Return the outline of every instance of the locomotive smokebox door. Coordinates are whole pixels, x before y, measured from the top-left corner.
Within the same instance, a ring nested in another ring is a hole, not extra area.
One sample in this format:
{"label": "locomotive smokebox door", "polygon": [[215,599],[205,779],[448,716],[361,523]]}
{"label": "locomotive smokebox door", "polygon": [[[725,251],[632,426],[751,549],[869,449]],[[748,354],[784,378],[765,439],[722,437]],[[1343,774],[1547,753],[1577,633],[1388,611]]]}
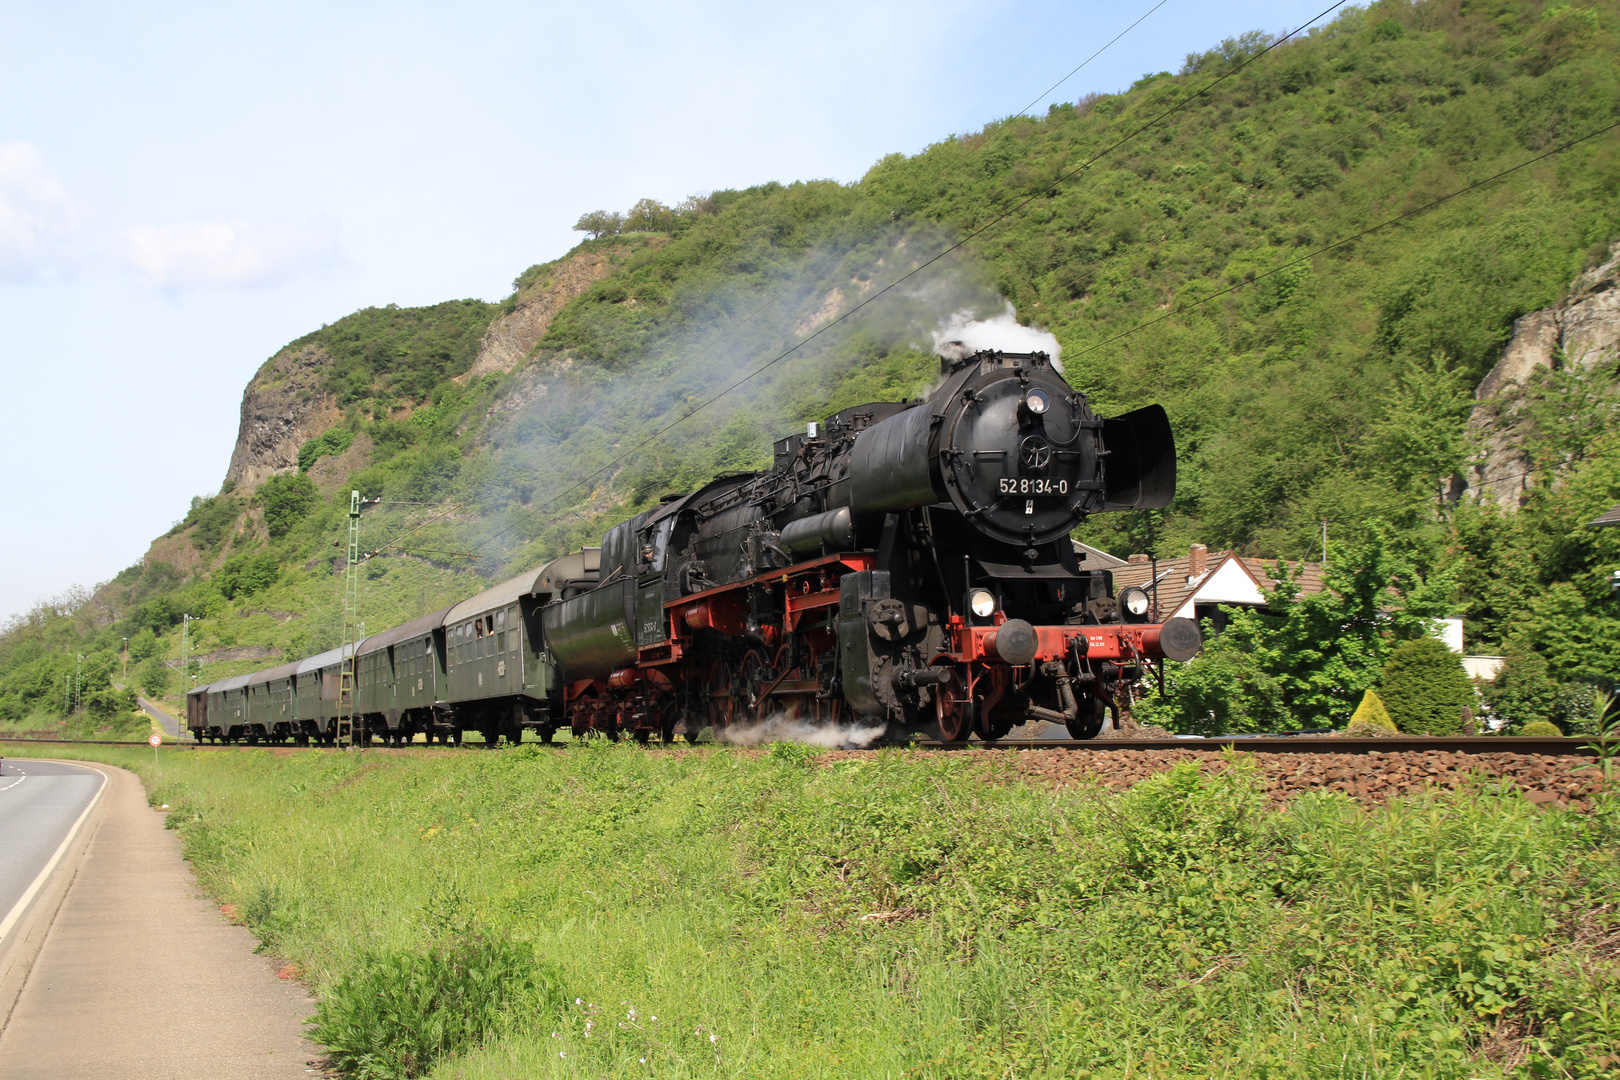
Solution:
{"label": "locomotive smokebox door", "polygon": [[1074,393],[1041,357],[1004,357],[999,364],[987,364],[964,383],[959,394],[933,408],[941,417],[935,445],[944,492],[956,509],[982,533],[1001,542],[1029,545],[1045,544],[1066,536],[1075,523],[1101,507],[1102,467],[1099,440],[1101,425],[1081,396]]}

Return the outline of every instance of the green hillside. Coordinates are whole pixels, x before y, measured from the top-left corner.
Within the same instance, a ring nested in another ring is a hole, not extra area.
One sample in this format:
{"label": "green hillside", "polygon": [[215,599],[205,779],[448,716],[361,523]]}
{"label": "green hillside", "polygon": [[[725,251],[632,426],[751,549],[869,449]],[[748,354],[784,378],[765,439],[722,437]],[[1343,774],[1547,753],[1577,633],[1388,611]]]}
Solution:
{"label": "green hillside", "polygon": [[[102,686],[126,636],[133,655],[176,657],[178,616],[196,614],[207,679],[334,644],[340,583],[332,565],[350,485],[381,501],[365,518],[366,547],[406,537],[368,564],[364,617],[377,630],[584,541],[668,491],[686,490],[715,472],[766,463],[771,439],[850,403],[924,392],[933,378],[930,334],[956,312],[993,317],[1010,300],[1020,321],[1055,333],[1071,381],[1107,413],[1161,401],[1176,427],[1182,483],[1173,509],[1088,522],[1083,538],[1118,552],[1184,553],[1189,542],[1293,559],[1318,551],[1326,518],[1338,566],[1382,569],[1411,614],[1466,614],[1472,651],[1513,653],[1547,685],[1612,686],[1620,634],[1605,576],[1620,560],[1620,537],[1583,524],[1620,500],[1615,371],[1551,375],[1529,388],[1528,447],[1543,482],[1518,513],[1439,500],[1440,483],[1480,453],[1464,432],[1474,387],[1500,355],[1517,317],[1551,305],[1620,238],[1620,130],[1559,149],[1620,119],[1620,4],[1377,3],[1267,52],[1269,35],[1245,34],[1116,95],[1097,95],[878,162],[860,182],[771,184],[582,219],[597,235],[562,259],[523,271],[506,303],[363,310],[292,344],[327,357],[312,392],[330,396],[336,426],[301,445],[298,471],[197,501],[175,531],[89,601],[39,609],[0,637],[0,718],[26,727],[60,706],[64,677],[82,651]],[[559,309],[520,363],[482,372],[475,364],[484,330],[583,264],[598,259],[605,273]],[[1341,682],[1311,716],[1342,723],[1365,687]],[[1552,151],[1551,156],[1428,210],[1429,203]],[[1383,654],[1373,648],[1349,683],[1368,682]],[[1307,695],[1284,686],[1281,701],[1298,714]],[[162,662],[134,657],[157,687]]]}

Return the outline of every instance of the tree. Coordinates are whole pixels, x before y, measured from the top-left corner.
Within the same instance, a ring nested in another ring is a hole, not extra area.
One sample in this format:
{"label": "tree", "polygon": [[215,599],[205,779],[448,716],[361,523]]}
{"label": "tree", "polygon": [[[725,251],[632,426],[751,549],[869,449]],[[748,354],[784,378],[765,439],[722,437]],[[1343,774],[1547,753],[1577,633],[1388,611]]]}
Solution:
{"label": "tree", "polygon": [[1271,571],[1279,587],[1267,594],[1270,616],[1241,611],[1222,636],[1233,635],[1232,646],[1250,653],[1256,666],[1276,680],[1296,726],[1342,726],[1366,691],[1377,684],[1381,667],[1399,638],[1425,634],[1431,618],[1440,614],[1451,588],[1448,581],[1424,575],[1416,559],[1388,541],[1375,522],[1368,541],[1336,550],[1324,571],[1324,588],[1317,593],[1299,594],[1294,571],[1279,562]]}
{"label": "tree", "polygon": [[268,551],[255,554],[243,554],[234,556],[225,562],[215,579],[220,593],[228,599],[250,596],[274,584],[279,577],[280,567],[274,555]]}
{"label": "tree", "polygon": [[574,231],[590,232],[592,240],[607,235],[615,235],[622,230],[624,222],[622,217],[619,213],[599,210],[582,215],[573,227]]}
{"label": "tree", "polygon": [[128,648],[129,658],[139,663],[156,654],[159,650],[159,644],[156,636],[150,628],[144,627],[129,638]]}
{"label": "tree", "polygon": [[1398,728],[1407,734],[1456,735],[1462,731],[1462,709],[1475,707],[1475,694],[1458,655],[1442,642],[1430,636],[1424,636],[1397,644],[1384,665],[1380,682],[1381,696]]}
{"label": "tree", "polygon": [[263,511],[267,532],[273,540],[285,535],[315,507],[318,497],[314,484],[308,477],[301,474],[271,476],[259,488],[256,498]]}
{"label": "tree", "polygon": [[644,198],[636,202],[624,219],[622,229],[626,232],[659,231],[669,231],[674,225],[674,213],[670,208],[655,200],[648,198]]}
{"label": "tree", "polygon": [[1291,727],[1281,684],[1258,665],[1253,654],[1244,647],[1244,637],[1227,632],[1214,637],[1205,623],[1206,646],[1201,655],[1183,664],[1172,663],[1167,670],[1164,696],[1153,696],[1133,706],[1132,715],[1139,723],[1162,726],[1181,734],[1210,736],[1272,730]]}
{"label": "tree", "polygon": [[166,693],[171,683],[171,671],[164,663],[161,657],[154,655],[143,664],[140,670],[141,685],[148,695],[155,698],[160,697]]}

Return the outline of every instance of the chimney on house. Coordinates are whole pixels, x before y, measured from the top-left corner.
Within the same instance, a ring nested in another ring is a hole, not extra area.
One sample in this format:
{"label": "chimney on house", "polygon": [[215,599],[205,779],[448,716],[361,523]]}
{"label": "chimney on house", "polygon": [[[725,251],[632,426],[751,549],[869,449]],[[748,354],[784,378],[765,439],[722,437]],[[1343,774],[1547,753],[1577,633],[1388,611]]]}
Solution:
{"label": "chimney on house", "polygon": [[1208,569],[1208,550],[1205,544],[1192,544],[1189,549],[1188,570],[1188,580],[1197,580],[1206,574]]}
{"label": "chimney on house", "polygon": [[1127,562],[1130,564],[1147,564],[1150,560],[1150,555],[1143,553],[1133,553],[1128,556]]}

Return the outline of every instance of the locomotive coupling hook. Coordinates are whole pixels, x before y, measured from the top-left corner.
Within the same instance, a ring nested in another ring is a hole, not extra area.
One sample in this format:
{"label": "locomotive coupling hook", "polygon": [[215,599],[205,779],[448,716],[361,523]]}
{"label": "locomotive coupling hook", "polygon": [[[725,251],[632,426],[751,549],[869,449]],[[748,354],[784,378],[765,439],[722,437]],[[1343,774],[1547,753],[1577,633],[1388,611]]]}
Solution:
{"label": "locomotive coupling hook", "polygon": [[1064,710],[1060,712],[1031,704],[1027,709],[1027,714],[1036,718],[1062,724],[1070,722],[1079,717],[1079,706],[1072,689],[1070,678],[1065,675],[1054,678],[1060,702]]}

